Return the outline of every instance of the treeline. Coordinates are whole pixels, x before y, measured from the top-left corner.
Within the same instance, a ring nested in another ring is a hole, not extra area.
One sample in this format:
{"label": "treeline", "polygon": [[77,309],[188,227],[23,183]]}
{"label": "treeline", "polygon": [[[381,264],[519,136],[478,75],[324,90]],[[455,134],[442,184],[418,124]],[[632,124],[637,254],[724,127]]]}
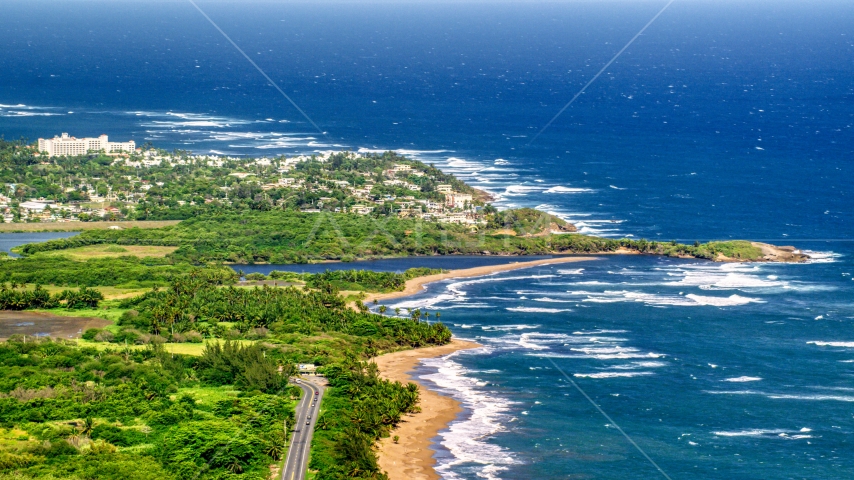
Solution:
{"label": "treeline", "polygon": [[310,468],[318,471],[316,478],[320,480],[335,480],[347,478],[363,478],[378,479],[387,478],[378,465],[374,445],[378,439],[388,436],[392,429],[400,422],[402,415],[417,411],[419,396],[417,385],[411,383],[404,385],[379,378],[376,363],[362,362],[352,356],[341,363],[325,370],[331,386],[324,397],[323,412],[319,418],[313,440]]}
{"label": "treeline", "polygon": [[176,281],[169,288],[153,290],[141,296],[123,301],[120,307],[134,310],[139,313],[127,321],[130,326],[155,334],[170,334],[215,328],[221,322],[229,322],[237,332],[246,333],[263,328],[273,333],[311,335],[327,332],[336,332],[356,336],[388,339],[400,346],[418,346],[448,343],[452,334],[442,323],[433,324],[351,310],[335,288],[329,285],[324,290],[309,290],[292,287],[276,288],[267,286],[250,288],[219,287],[196,274]]}
{"label": "treeline", "polygon": [[0,286],[0,310],[13,310],[46,309],[61,307],[72,309],[97,308],[104,296],[97,290],[81,286],[78,290],[64,290],[56,294],[52,295],[40,285],[36,285],[33,290],[13,288],[3,282]]}
{"label": "treeline", "polygon": [[142,350],[99,350],[75,347],[71,342],[14,338],[0,344],[0,426],[16,431],[16,441],[4,441],[0,447],[0,475],[9,474],[16,478],[58,478],[81,480],[94,478],[109,480],[267,478],[270,464],[280,459],[285,451],[286,427],[294,424],[295,387],[269,390],[276,394],[262,393],[250,383],[236,396],[201,403],[190,392],[202,385],[217,384],[237,378],[253,368],[251,361],[238,375],[219,378],[214,382],[195,379],[196,372],[208,369],[211,358],[216,363],[240,364],[246,352],[231,348],[205,360],[166,353],[155,346]]}
{"label": "treeline", "polygon": [[[35,256],[0,262],[0,282],[11,282],[19,284],[36,284],[66,286],[118,286],[131,288],[148,287],[156,285],[166,285],[175,279],[184,276],[196,268],[188,263],[170,263],[169,259],[148,258],[142,259],[130,256],[119,258],[101,258],[79,261],[60,256]],[[218,275],[220,283],[233,283],[238,278],[235,272],[227,266],[213,269],[207,268],[207,272]]]}
{"label": "treeline", "polygon": [[413,219],[389,218],[382,222],[372,218],[349,214],[309,213],[290,211],[234,213],[203,216],[183,221],[179,224],[158,229],[96,230],[86,231],[73,238],[28,245],[21,248],[22,253],[28,255],[47,250],[56,250],[97,243],[152,245],[181,245],[171,256],[172,261],[196,264],[212,262],[253,263],[303,263],[313,260],[346,260],[392,256],[477,254],[527,255],[613,252],[621,248],[642,253],[714,259],[718,253],[734,253],[738,259],[749,260],[761,258],[761,251],[745,242],[717,242],[689,245],[677,243],[627,239],[611,239],[575,234],[548,235],[543,233],[552,222],[559,224],[559,220],[550,216],[534,218],[530,212],[519,211],[495,213],[510,222],[514,235],[501,234],[504,230],[484,229],[478,233],[463,225],[422,222]]}
{"label": "treeline", "polygon": [[419,268],[408,269],[404,273],[386,272],[378,272],[367,270],[342,270],[332,271],[328,270],[322,273],[310,275],[307,279],[307,285],[314,288],[321,288],[326,284],[330,284],[341,290],[355,290],[371,292],[391,292],[404,290],[407,280],[418,277],[442,273],[442,269]]}
{"label": "treeline", "polygon": [[207,344],[203,353],[197,363],[196,369],[198,377],[203,383],[216,386],[229,385],[233,384],[239,388],[251,391],[257,390],[266,393],[274,394],[281,391],[287,386],[288,374],[294,373],[291,368],[284,369],[281,373],[276,362],[266,356],[266,351],[258,344],[246,345],[226,340],[224,344],[216,343]]}

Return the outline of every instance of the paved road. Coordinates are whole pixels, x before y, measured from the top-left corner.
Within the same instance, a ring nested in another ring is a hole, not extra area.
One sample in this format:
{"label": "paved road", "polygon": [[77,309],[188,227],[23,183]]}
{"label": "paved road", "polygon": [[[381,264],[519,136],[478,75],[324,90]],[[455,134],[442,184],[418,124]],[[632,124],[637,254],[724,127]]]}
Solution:
{"label": "paved road", "polygon": [[296,424],[282,473],[282,480],[303,480],[307,472],[310,446],[319,411],[319,407],[324,393],[324,387],[312,381],[301,380],[296,384],[305,392],[296,409]]}

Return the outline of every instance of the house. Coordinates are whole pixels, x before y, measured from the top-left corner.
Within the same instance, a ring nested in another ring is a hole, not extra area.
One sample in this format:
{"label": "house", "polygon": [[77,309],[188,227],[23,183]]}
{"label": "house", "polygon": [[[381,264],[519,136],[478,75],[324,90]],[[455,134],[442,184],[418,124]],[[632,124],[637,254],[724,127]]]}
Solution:
{"label": "house", "polygon": [[41,213],[49,206],[45,203],[32,201],[22,202],[19,206],[22,209],[30,213]]}
{"label": "house", "polygon": [[350,211],[357,214],[362,215],[366,215],[370,213],[375,209],[373,208],[375,207],[358,204],[350,207]]}
{"label": "house", "polygon": [[316,373],[316,365],[314,364],[298,364],[297,366],[300,374],[312,374]]}
{"label": "house", "polygon": [[461,209],[468,205],[472,204],[473,196],[469,194],[455,193],[446,194],[446,206]]}

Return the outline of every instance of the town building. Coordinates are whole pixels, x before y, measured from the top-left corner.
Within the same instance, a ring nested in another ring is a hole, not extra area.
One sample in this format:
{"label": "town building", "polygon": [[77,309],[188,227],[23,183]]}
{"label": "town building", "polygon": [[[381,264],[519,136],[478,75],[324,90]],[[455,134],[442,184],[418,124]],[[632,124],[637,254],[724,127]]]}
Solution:
{"label": "town building", "polygon": [[467,205],[471,204],[473,199],[472,195],[468,194],[456,193],[452,193],[450,194],[446,194],[446,205],[449,207],[462,209]]}
{"label": "town building", "polygon": [[107,135],[101,135],[96,138],[89,137],[85,138],[70,137],[68,133],[62,133],[61,136],[57,136],[51,139],[38,138],[38,145],[39,151],[45,153],[50,157],[57,156],[69,156],[82,155],[92,151],[104,151],[105,153],[122,152],[133,152],[136,148],[134,140],[126,142],[110,142]]}

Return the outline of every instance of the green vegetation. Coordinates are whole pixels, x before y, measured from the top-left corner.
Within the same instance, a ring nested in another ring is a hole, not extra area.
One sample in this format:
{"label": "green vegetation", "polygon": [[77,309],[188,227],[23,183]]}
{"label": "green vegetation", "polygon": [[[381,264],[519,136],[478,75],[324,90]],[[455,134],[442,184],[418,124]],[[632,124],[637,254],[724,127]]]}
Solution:
{"label": "green vegetation", "polygon": [[[13,471],[36,478],[63,477],[86,479],[98,469],[100,478],[266,478],[266,467],[283,454],[287,432],[282,430],[282,421],[293,427],[293,389],[285,382],[297,363],[312,362],[319,366],[330,380],[328,399],[324,403],[312,466],[319,471],[317,478],[382,478],[372,446],[380,436],[387,436],[403,415],[417,409],[417,388],[378,379],[375,366],[364,361],[386,350],[448,343],[451,333],[445,326],[407,318],[387,317],[349,308],[331,283],[318,280],[318,289],[221,286],[217,272],[200,269],[174,282],[166,289],[155,288],[143,295],[120,302],[125,311],[115,329],[88,329],[82,336],[88,342],[112,342],[113,348],[80,347],[70,343],[14,339],[0,345],[0,427],[22,431],[26,439],[0,449],[10,460],[0,464],[0,473]],[[162,342],[193,338],[226,338],[206,345],[199,357],[168,354]],[[231,337],[264,339],[255,343],[231,341]],[[124,343],[145,343],[143,348],[123,348]],[[208,392],[199,403],[192,392]],[[222,397],[227,391],[238,391],[237,395]]]}
{"label": "green vegetation", "polygon": [[699,257],[713,259],[720,255],[736,260],[757,260],[762,258],[763,254],[761,248],[754,246],[751,242],[745,241],[730,241],[726,242],[711,242],[697,247],[698,252],[704,250],[708,252],[696,256]]}
{"label": "green vegetation", "polygon": [[402,414],[416,412],[419,396],[417,386],[411,383],[405,386],[398,382],[392,382],[379,378],[376,364],[360,362],[353,358],[348,358],[341,364],[327,370],[332,387],[324,399],[324,411],[318,420],[318,429],[313,440],[310,468],[319,470],[318,479],[366,478],[386,478],[380,471],[372,446],[378,438],[388,436],[392,428],[399,423]]}
{"label": "green vegetation", "polygon": [[[245,389],[214,402],[198,402],[188,392],[207,388],[215,383],[196,377],[195,370],[205,363],[200,359],[169,355],[155,345],[136,351],[102,351],[79,347],[60,340],[24,341],[13,339],[0,345],[0,432],[17,432],[15,442],[3,442],[0,448],[0,471],[28,478],[117,479],[266,478],[267,466],[281,456],[287,432],[282,427],[283,423],[293,424],[295,390],[292,386],[277,390],[275,395],[260,393],[254,380],[248,382]],[[254,367],[250,364],[236,374],[253,379],[247,372]],[[225,358],[241,354],[232,348]]]}
{"label": "green vegetation", "polygon": [[97,290],[81,286],[77,291],[71,290],[64,290],[54,296],[37,284],[33,290],[11,288],[3,283],[0,287],[0,310],[48,309],[62,307],[69,309],[97,308],[104,296]]}
{"label": "green vegetation", "polygon": [[418,277],[443,273],[442,269],[418,268],[410,268],[402,274],[390,272],[377,272],[366,270],[348,270],[328,271],[321,273],[307,276],[307,285],[314,288],[323,288],[325,284],[329,284],[340,290],[352,290],[370,292],[391,292],[404,290],[406,281]]}
{"label": "green vegetation", "polygon": [[[109,258],[101,258],[84,261],[77,261],[61,256],[51,256],[41,255],[0,263],[0,282],[4,282],[67,286],[120,286],[126,288],[150,287],[156,285],[166,285],[173,280],[186,275],[195,268],[189,263],[172,263],[167,259],[140,258],[131,256],[117,259]],[[235,272],[226,266],[215,270],[222,283],[231,283],[237,279]]]}
{"label": "green vegetation", "polygon": [[553,229],[558,230],[575,231],[575,227],[571,225],[559,218],[531,208],[515,209],[502,211],[490,210],[491,214],[487,216],[487,228],[497,230],[506,230],[513,231],[514,235],[527,236],[549,234]]}
{"label": "green vegetation", "polygon": [[[6,141],[0,138],[0,182],[16,185],[11,195],[15,222],[38,222],[61,218],[75,218],[85,222],[105,220],[182,220],[205,214],[254,210],[261,211],[278,209],[299,210],[345,211],[354,205],[380,200],[375,215],[382,216],[401,208],[393,203],[397,197],[443,202],[444,196],[435,189],[440,184],[450,185],[455,191],[477,195],[475,190],[461,181],[429,165],[402,157],[392,152],[358,155],[345,151],[325,157],[313,157],[290,164],[284,156],[261,160],[249,159],[220,159],[194,155],[184,151],[147,150],[144,155],[135,152],[128,158],[116,158],[97,152],[79,156],[46,158],[38,155],[36,147],[24,141]],[[44,217],[32,216],[15,208],[23,201],[37,198],[57,202]],[[391,172],[397,166],[407,166],[408,170]],[[367,190],[364,195],[355,195],[355,189]],[[287,172],[288,184],[279,182]]]}
{"label": "green vegetation", "polygon": [[[98,154],[46,160],[25,143],[0,141],[0,180],[16,185],[11,204],[15,221],[46,221],[74,215],[81,220],[184,220],[154,228],[88,229],[75,237],[19,247],[20,260],[0,255],[0,309],[36,309],[101,317],[115,323],[85,331],[79,343],[16,338],[0,344],[0,478],[207,479],[268,478],[268,466],[283,455],[298,391],[286,382],[298,363],[313,363],[330,379],[312,448],[311,465],[318,479],[383,478],[372,445],[391,431],[404,414],[418,411],[418,388],[381,380],[369,358],[389,351],[448,343],[452,334],[442,323],[429,324],[429,313],[413,310],[404,317],[371,314],[362,302],[364,292],[402,291],[408,279],[442,272],[419,267],[400,274],[364,271],[328,271],[315,275],[275,271],[268,274],[239,274],[225,264],[296,263],[402,256],[471,254],[516,255],[625,252],[711,259],[760,260],[763,252],[748,242],[679,243],[590,237],[573,233],[576,228],[556,217],[530,208],[497,212],[480,192],[431,166],[390,153],[362,156],[342,152],[325,158],[220,160],[176,152],[120,159]],[[38,197],[65,203],[38,217],[18,207],[22,201]],[[102,289],[117,293],[119,288],[143,292],[128,299],[125,292],[103,301]],[[94,215],[96,198],[102,213]]]}
{"label": "green vegetation", "polygon": [[[242,335],[295,334],[312,336],[335,332],[356,336],[390,340],[399,346],[417,346],[448,343],[451,333],[441,324],[429,325],[425,323],[385,317],[351,309],[338,294],[338,290],[331,284],[323,284],[320,290],[299,289],[294,287],[276,288],[267,286],[250,288],[219,287],[198,274],[173,283],[169,289],[155,289],[145,295],[123,301],[121,307],[134,309],[119,320],[119,326],[155,335],[172,336],[189,332],[196,332],[206,337],[222,337],[233,331]],[[229,323],[229,329],[223,328],[222,323]],[[292,356],[293,363],[300,361]]]}
{"label": "green vegetation", "polygon": [[[507,221],[517,235],[502,235],[499,230],[486,230],[474,233],[464,225],[428,223],[412,219],[390,218],[382,222],[366,217],[349,214],[284,212],[256,212],[197,217],[163,229],[90,230],[69,239],[60,239],[21,247],[20,252],[26,255],[99,244],[134,245],[163,245],[180,247],[168,259],[158,261],[161,265],[168,261],[188,263],[226,262],[243,263],[304,263],[311,260],[345,260],[391,256],[473,254],[483,253],[517,255],[587,253],[613,252],[621,248],[641,253],[714,259],[719,251],[739,251],[746,256],[734,257],[748,260],[762,258],[737,245],[747,242],[719,242],[691,245],[641,240],[599,238],[576,234],[540,235],[544,228],[559,219],[549,216],[537,220],[530,210],[522,210],[520,216],[509,212],[494,213],[489,217]],[[157,265],[157,259],[144,259],[148,264]],[[3,268],[0,264],[0,281]]]}

